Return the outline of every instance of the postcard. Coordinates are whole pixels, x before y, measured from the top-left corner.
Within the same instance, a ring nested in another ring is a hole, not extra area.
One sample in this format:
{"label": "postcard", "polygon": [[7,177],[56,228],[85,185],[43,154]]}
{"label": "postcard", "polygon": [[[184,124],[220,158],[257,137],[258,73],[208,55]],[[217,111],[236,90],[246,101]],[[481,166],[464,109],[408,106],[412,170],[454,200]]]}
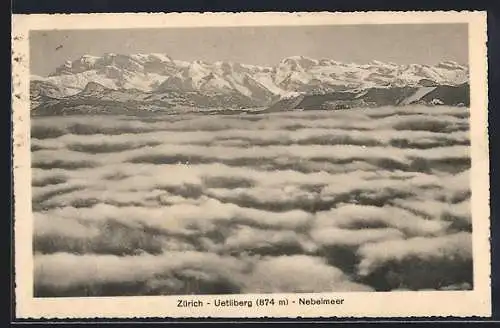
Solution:
{"label": "postcard", "polygon": [[12,38],[15,283],[16,314],[18,318],[286,318],[307,317],[351,318],[491,316],[489,220],[489,179],[486,12],[442,12],[264,13],[225,13],[14,15]]}

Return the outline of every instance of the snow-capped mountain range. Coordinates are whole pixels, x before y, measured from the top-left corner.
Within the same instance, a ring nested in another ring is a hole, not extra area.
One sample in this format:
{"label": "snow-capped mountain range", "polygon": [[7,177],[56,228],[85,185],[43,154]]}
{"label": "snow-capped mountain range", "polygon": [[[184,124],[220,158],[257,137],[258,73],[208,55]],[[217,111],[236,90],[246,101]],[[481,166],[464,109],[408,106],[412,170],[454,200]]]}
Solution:
{"label": "snow-capped mountain range", "polygon": [[[173,59],[164,54],[143,54],[125,55],[109,53],[99,57],[87,55],[63,64],[47,77],[31,76],[31,99],[34,106],[60,99],[71,99],[85,92],[84,97],[89,98],[88,84],[103,86],[96,92],[119,93],[129,89],[125,98],[133,94],[140,98],[139,94],[178,95],[187,99],[199,99],[191,103],[197,106],[203,104],[207,97],[219,97],[221,102],[215,102],[214,106],[224,106],[227,96],[237,101],[236,107],[251,107],[268,106],[280,100],[301,95],[322,94],[347,91],[360,91],[373,88],[422,87],[433,87],[442,85],[457,86],[468,82],[469,71],[467,67],[451,61],[445,61],[435,65],[400,65],[376,61],[366,64],[342,63],[329,59],[314,59],[301,56],[286,57],[276,65],[268,67],[221,61],[210,63],[198,60],[191,62]],[[234,105],[228,102],[228,108]]]}

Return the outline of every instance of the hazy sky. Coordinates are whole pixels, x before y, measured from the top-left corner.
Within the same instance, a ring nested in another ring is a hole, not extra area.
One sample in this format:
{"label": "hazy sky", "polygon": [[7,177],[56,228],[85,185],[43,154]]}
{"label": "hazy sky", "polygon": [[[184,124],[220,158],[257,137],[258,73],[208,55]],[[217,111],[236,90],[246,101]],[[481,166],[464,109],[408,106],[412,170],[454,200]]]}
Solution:
{"label": "hazy sky", "polygon": [[401,25],[302,26],[298,27],[239,27],[181,28],[104,30],[66,30],[34,31],[30,33],[31,74],[46,75],[52,72],[67,60],[74,60],[85,54],[100,55],[109,52],[124,54],[143,53],[164,53],[175,59],[212,61],[223,60],[252,64],[267,65],[274,65],[286,56],[301,55],[317,58],[327,58],[347,62],[364,63],[375,60],[407,64],[411,63],[434,64],[444,60],[452,60],[466,65],[468,61],[468,36],[466,24],[424,24],[414,25],[405,24]]}

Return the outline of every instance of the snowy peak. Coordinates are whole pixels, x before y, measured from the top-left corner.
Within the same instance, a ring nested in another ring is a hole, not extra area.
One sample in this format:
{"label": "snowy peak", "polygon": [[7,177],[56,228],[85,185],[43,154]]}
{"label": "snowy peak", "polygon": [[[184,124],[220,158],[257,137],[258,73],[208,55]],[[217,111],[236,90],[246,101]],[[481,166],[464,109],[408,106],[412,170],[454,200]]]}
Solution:
{"label": "snowy peak", "polygon": [[315,59],[310,58],[303,56],[290,56],[292,57],[288,57],[281,60],[278,66],[282,68],[287,67],[293,70],[307,70],[319,64],[319,61]]}
{"label": "snowy peak", "polygon": [[172,58],[165,54],[157,53],[152,53],[150,54],[139,54],[131,55],[132,58],[140,62],[146,63],[151,62],[173,62]]}
{"label": "snowy peak", "polygon": [[443,61],[439,63],[438,62],[437,67],[440,68],[451,70],[460,70],[464,71],[468,68],[464,66],[457,63],[458,62],[450,61]]}
{"label": "snowy peak", "polygon": [[152,67],[156,67],[161,71],[167,66],[173,63],[172,59],[166,54],[144,54],[124,55],[112,53],[107,53],[100,57],[86,54],[75,60],[71,61],[67,61],[56,69],[50,76],[55,76],[67,74],[76,74],[91,70],[102,70],[108,67],[114,67],[117,69],[134,72],[140,72],[142,73],[150,71]]}
{"label": "snowy peak", "polygon": [[[190,62],[174,59],[166,54],[158,53],[142,53],[129,55],[112,53],[107,53],[101,56],[85,55],[61,65],[48,78],[32,77],[32,81],[40,81],[36,87],[39,93],[67,97],[83,92],[100,92],[95,85],[89,83],[93,82],[105,88],[113,90],[131,89],[146,92],[163,92],[167,91],[186,92],[196,92],[207,95],[216,94],[241,97],[251,99],[256,106],[263,106],[288,95],[303,94],[323,94],[353,90],[363,90],[371,88],[418,87],[432,87],[442,85],[458,85],[468,82],[469,72],[467,67],[452,61],[443,61],[435,65],[408,64],[404,65],[373,60],[366,64],[344,63],[326,58],[317,59],[296,55],[284,58],[273,66],[262,66],[226,61],[217,61],[212,63],[200,60]],[[45,92],[43,88],[51,89]]]}

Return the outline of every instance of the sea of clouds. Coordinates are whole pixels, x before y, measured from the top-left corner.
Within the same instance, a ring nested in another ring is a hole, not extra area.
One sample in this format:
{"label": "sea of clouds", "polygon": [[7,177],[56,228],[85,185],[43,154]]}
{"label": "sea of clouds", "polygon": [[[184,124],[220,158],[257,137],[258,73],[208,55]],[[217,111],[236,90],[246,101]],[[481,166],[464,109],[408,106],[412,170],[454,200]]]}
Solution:
{"label": "sea of clouds", "polygon": [[113,116],[80,116],[33,118],[31,136],[32,160],[32,191],[34,219],[35,296],[78,296],[362,291],[472,289],[471,220],[469,178],[470,160],[468,108],[411,106],[403,108],[387,108],[325,112],[295,112],[247,115],[188,115],[141,117]]}

